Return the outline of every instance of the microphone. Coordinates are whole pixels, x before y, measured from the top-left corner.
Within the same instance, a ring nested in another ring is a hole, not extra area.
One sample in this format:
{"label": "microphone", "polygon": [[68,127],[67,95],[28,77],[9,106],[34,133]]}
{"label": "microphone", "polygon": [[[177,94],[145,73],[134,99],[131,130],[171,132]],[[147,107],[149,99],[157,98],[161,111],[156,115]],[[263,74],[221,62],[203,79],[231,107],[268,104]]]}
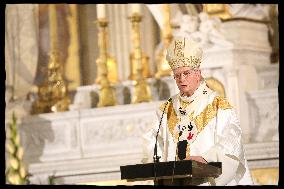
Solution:
{"label": "microphone", "polygon": [[155,142],[154,153],[153,159],[154,167],[154,184],[156,181],[156,163],[158,163],[160,158],[161,158],[161,157],[157,155],[157,139],[161,125],[161,124],[163,117],[163,116],[165,112],[166,107],[168,104],[168,103],[172,101],[172,98],[169,98],[166,103],[163,110],[161,118],[159,124],[158,130],[156,134]]}

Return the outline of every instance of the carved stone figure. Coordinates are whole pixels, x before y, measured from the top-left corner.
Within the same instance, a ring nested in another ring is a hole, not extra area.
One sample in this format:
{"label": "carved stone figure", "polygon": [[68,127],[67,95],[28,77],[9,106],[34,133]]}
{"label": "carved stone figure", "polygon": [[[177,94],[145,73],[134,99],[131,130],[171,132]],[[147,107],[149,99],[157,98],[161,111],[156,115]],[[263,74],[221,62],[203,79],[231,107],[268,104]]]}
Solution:
{"label": "carved stone figure", "polygon": [[[217,17],[209,18],[208,14],[204,12],[203,12],[199,14],[200,21],[200,25],[199,29],[201,33],[203,33],[202,37],[204,38],[201,44],[203,46],[206,48],[207,47],[213,46],[216,47],[231,47],[232,45],[233,44],[228,41],[227,41],[221,27],[221,20]],[[207,42],[210,44],[205,44]]]}

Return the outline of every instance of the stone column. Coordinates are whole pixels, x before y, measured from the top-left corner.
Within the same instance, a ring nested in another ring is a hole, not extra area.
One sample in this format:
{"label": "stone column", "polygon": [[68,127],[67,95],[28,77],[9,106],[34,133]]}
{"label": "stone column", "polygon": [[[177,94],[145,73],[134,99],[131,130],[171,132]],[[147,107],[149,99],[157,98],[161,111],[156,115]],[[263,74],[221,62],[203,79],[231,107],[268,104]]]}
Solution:
{"label": "stone column", "polygon": [[257,90],[257,80],[258,76],[254,67],[250,65],[240,65],[239,68],[238,76],[239,80],[239,92],[240,90],[239,97],[239,101],[241,102],[240,109],[240,121],[243,135],[243,139],[244,143],[248,143],[250,139],[254,132],[252,126],[249,122],[249,121],[253,119],[249,114],[249,110],[250,108],[248,104],[247,97],[247,91],[253,90]]}
{"label": "stone column", "polygon": [[224,73],[226,73],[227,85],[226,94],[227,94],[226,96],[234,108],[239,119],[240,119],[240,110],[239,87],[238,74],[238,70],[237,68],[226,66],[228,67],[224,67]]}

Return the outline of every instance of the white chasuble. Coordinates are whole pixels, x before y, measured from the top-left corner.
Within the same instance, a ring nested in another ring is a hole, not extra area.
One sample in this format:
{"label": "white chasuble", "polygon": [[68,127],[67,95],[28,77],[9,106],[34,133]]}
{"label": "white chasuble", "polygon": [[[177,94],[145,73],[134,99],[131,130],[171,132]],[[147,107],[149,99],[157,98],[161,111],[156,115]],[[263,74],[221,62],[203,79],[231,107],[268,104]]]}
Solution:
{"label": "white chasuble", "polygon": [[144,154],[142,162],[145,163],[153,162],[153,157],[155,140],[161,119],[161,124],[157,139],[157,154],[161,157],[160,161],[176,161],[187,158],[191,156],[202,156],[208,162],[222,162],[222,174],[218,177],[205,184],[216,185],[251,185],[253,184],[244,154],[243,147],[241,141],[241,129],[237,118],[233,108],[224,97],[219,96],[205,85],[207,84],[204,81],[191,97],[185,97],[180,94],[175,95],[169,100],[161,105],[157,112],[157,124],[147,133],[143,137],[145,141],[143,148]]}

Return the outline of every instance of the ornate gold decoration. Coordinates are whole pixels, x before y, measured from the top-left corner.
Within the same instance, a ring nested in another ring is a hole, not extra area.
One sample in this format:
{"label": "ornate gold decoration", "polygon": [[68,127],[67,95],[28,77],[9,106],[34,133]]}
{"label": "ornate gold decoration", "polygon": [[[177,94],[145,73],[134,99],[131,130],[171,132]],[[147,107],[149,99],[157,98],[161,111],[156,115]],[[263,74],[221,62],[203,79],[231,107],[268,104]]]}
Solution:
{"label": "ornate gold decoration", "polygon": [[115,90],[112,86],[111,88],[109,81],[105,75],[104,74],[101,78],[100,85],[101,85],[99,94],[99,98],[98,107],[111,106],[112,106],[116,105]]}
{"label": "ornate gold decoration", "polygon": [[203,4],[203,11],[207,13],[209,16],[210,17],[216,16],[220,18],[225,20],[228,19],[232,18],[232,14],[229,11],[228,5],[226,4]]}
{"label": "ornate gold decoration", "polygon": [[131,56],[132,65],[136,65],[136,69],[133,75],[134,77],[134,95],[131,103],[135,103],[148,102],[152,100],[150,88],[149,87],[146,80],[143,75],[142,54],[140,39],[140,31],[139,24],[142,20],[142,16],[136,13],[134,13],[130,18],[132,25],[132,36],[133,48],[134,46],[133,52]]}
{"label": "ornate gold decoration", "polygon": [[[149,58],[143,51],[142,53],[142,74],[144,78],[151,78],[152,76],[151,71],[150,73],[149,62]],[[135,79],[135,75],[137,71],[137,65],[135,59],[134,53],[131,53],[130,56],[130,72],[131,72],[128,78],[129,80],[133,80]]]}
{"label": "ornate gold decoration", "polygon": [[166,59],[166,57],[167,49],[171,42],[173,38],[172,30],[170,22],[170,5],[168,4],[163,4],[163,19],[164,17],[163,24],[163,29],[161,30],[162,46],[156,57],[157,67],[157,72],[155,75],[156,78],[161,78],[159,77],[167,76],[171,75],[171,69]]}
{"label": "ornate gold decoration", "polygon": [[8,157],[8,163],[7,168],[5,172],[6,180],[9,184],[27,184],[27,173],[25,167],[22,162],[24,151],[20,143],[20,136],[17,130],[17,125],[16,118],[14,113],[13,111],[12,119],[12,123],[10,123],[7,129],[6,136],[6,143],[5,147]]}
{"label": "ornate gold decoration", "polygon": [[62,65],[58,50],[58,44],[57,46],[58,41],[57,36],[57,25],[56,4],[49,4],[49,14],[50,30],[51,48],[50,57],[47,69],[47,77],[45,77],[43,82],[38,86],[38,99],[34,103],[32,107],[32,114],[40,113],[57,112],[63,111],[67,110],[70,103],[70,100],[68,94],[68,89],[66,84],[63,78],[63,74]]}
{"label": "ornate gold decoration", "polygon": [[201,132],[206,125],[208,124],[210,120],[214,118],[217,114],[218,109],[222,109],[223,110],[227,109],[232,108],[232,107],[226,99],[220,96],[216,96],[211,104],[207,105],[207,106],[199,115],[194,118],[194,121],[198,129],[198,132]]}
{"label": "ornate gold decoration", "polygon": [[108,54],[107,57],[107,65],[108,73],[108,77],[107,77],[110,83],[114,84],[119,82],[118,78],[117,63],[115,59],[112,55]]}
{"label": "ornate gold decoration", "polygon": [[68,7],[70,11],[70,13],[67,17],[68,24],[69,28],[70,37],[70,41],[68,49],[68,55],[64,71],[65,71],[65,76],[70,82],[68,85],[68,89],[71,90],[76,90],[77,87],[80,86],[80,82],[81,78],[80,79],[80,74],[79,45],[78,24],[78,9],[76,4],[69,4]]}
{"label": "ornate gold decoration", "polygon": [[[108,54],[107,55],[107,68],[108,72],[107,77],[109,82],[112,84],[118,83],[119,79],[118,81],[117,63],[116,60],[112,55]],[[95,83],[99,84],[100,82],[100,78],[98,73],[97,75],[97,79],[96,77]]]}
{"label": "ornate gold decoration", "polygon": [[206,78],[205,81],[207,86],[214,91],[218,92],[218,93],[220,96],[225,97],[225,89],[222,83],[218,80],[213,77],[208,77],[210,78]]}
{"label": "ornate gold decoration", "polygon": [[98,107],[111,106],[116,105],[115,90],[110,84],[108,77],[107,56],[108,55],[107,50],[107,32],[106,27],[107,29],[108,21],[105,19],[98,19],[99,31],[98,36],[99,56],[97,60],[96,59],[97,69],[97,77],[96,82],[101,85],[99,93],[99,100]]}
{"label": "ornate gold decoration", "polygon": [[169,130],[172,134],[173,137],[174,135],[174,128],[176,125],[180,120],[179,120],[175,111],[173,107],[173,106],[172,102],[171,102],[168,109],[167,114],[168,126]]}

